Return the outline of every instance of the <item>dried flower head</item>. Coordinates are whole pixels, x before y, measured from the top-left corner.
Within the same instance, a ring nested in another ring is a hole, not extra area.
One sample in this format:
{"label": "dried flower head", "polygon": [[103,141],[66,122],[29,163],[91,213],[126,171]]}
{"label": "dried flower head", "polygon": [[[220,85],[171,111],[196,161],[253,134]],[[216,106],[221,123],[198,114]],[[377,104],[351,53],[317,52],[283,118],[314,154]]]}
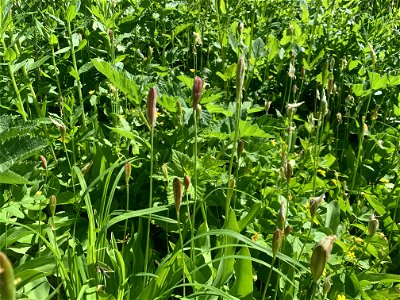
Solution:
{"label": "dried flower head", "polygon": [[57,199],[55,195],[51,195],[53,196],[50,196],[49,205],[49,209],[52,217],[54,217],[57,203]]}
{"label": "dried flower head", "polygon": [[153,87],[149,90],[147,98],[147,118],[149,123],[151,127],[154,127],[156,123],[157,113],[157,106],[156,108],[157,100],[157,93],[155,88]]}
{"label": "dried flower head", "polygon": [[317,197],[312,197],[309,202],[310,212],[312,218],[313,220],[316,214],[317,210],[317,209],[322,202],[325,198],[325,193]]}
{"label": "dried flower head", "polygon": [[189,187],[191,182],[190,177],[186,174],[184,177],[184,184],[186,191]]}
{"label": "dried flower head", "polygon": [[278,252],[281,248],[283,243],[283,233],[278,227],[273,234],[272,246],[273,256],[275,257]]}
{"label": "dried flower head", "polygon": [[323,294],[326,295],[329,291],[332,285],[331,280],[330,281],[331,276],[327,276],[324,281],[323,286]]}
{"label": "dried flower head", "polygon": [[372,236],[376,233],[379,227],[379,222],[376,218],[375,214],[373,213],[370,218],[368,223],[368,227],[369,235]]}
{"label": "dried flower head", "polygon": [[176,212],[179,213],[180,208],[182,200],[182,185],[180,179],[177,177],[175,177],[173,181],[173,191],[175,203]]}
{"label": "dried flower head", "polygon": [[130,162],[126,162],[124,166],[125,180],[126,185],[130,184],[129,183],[130,178],[132,169],[132,164]]}
{"label": "dried flower head", "polygon": [[240,140],[238,141],[237,150],[237,154],[238,158],[240,158],[243,152],[244,148],[244,140]]}
{"label": "dried flower head", "polygon": [[193,103],[193,109],[197,109],[197,107],[200,102],[201,97],[203,88],[203,83],[202,79],[198,76],[197,76],[194,78],[193,91],[192,99]]}
{"label": "dried flower head", "polygon": [[279,212],[278,210],[278,215],[277,219],[278,227],[279,229],[283,230],[285,224],[286,212],[286,207],[284,201],[282,201],[280,207]]}
{"label": "dried flower head", "polygon": [[47,170],[47,161],[45,157],[46,156],[40,155],[39,158],[40,162],[41,160],[41,165],[44,170]]}

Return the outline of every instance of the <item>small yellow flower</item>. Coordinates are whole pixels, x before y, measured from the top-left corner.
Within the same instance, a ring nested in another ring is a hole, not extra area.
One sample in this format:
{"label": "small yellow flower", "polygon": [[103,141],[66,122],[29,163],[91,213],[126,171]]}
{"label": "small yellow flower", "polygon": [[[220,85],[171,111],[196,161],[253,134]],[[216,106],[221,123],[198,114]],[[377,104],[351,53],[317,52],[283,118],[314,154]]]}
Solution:
{"label": "small yellow flower", "polygon": [[351,258],[355,258],[355,253],[352,251],[348,251],[350,252],[347,252],[348,257]]}
{"label": "small yellow flower", "polygon": [[38,191],[34,194],[37,196],[38,196],[42,195],[42,191]]}
{"label": "small yellow flower", "polygon": [[362,244],[363,243],[363,239],[359,238],[360,237],[355,237],[354,240],[357,244]]}
{"label": "small yellow flower", "polygon": [[337,300],[346,300],[346,299],[345,295],[341,294],[342,295],[338,295]]}
{"label": "small yellow flower", "polygon": [[275,147],[276,147],[276,142],[273,138],[273,140],[271,140],[271,144]]}
{"label": "small yellow flower", "polygon": [[96,92],[93,90],[91,90],[88,92],[90,96],[91,95],[92,95]]}
{"label": "small yellow flower", "polygon": [[317,172],[324,177],[326,177],[326,171],[321,169],[318,169]]}
{"label": "small yellow flower", "polygon": [[193,74],[195,71],[195,69],[190,69],[190,70]]}

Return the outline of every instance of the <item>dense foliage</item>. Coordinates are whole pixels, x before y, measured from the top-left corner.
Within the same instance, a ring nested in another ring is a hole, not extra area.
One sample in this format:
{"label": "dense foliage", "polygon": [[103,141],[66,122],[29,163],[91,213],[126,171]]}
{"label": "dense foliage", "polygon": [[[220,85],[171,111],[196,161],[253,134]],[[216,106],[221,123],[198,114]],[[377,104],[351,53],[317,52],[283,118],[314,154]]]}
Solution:
{"label": "dense foliage", "polygon": [[400,13],[398,1],[324,0],[229,0],[143,1],[139,0],[23,1],[2,0],[0,10],[1,68],[0,125],[0,299],[25,299],[398,299],[400,291],[400,185],[400,90],[399,55]]}

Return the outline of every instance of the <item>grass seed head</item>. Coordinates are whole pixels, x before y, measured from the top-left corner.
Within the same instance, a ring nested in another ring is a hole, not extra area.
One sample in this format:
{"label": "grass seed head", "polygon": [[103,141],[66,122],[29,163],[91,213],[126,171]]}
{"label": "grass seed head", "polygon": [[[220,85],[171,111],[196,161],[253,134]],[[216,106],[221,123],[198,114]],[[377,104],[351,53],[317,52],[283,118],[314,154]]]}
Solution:
{"label": "grass seed head", "polygon": [[189,176],[187,175],[185,175],[184,178],[184,184],[186,191],[190,185],[191,181]]}
{"label": "grass seed head", "polygon": [[129,183],[130,178],[132,169],[132,167],[131,163],[127,162],[126,162],[124,166],[125,176],[125,182],[127,186]]}
{"label": "grass seed head", "polygon": [[192,99],[193,109],[197,109],[198,105],[200,102],[201,97],[203,88],[203,83],[202,79],[198,76],[197,75],[194,79],[193,88],[193,92]]}
{"label": "grass seed head", "polygon": [[10,261],[4,252],[0,252],[0,299],[11,300],[17,299],[16,298],[16,292],[14,280],[14,271]]}
{"label": "grass seed head", "polygon": [[379,227],[379,222],[376,218],[375,214],[373,213],[370,218],[368,223],[368,227],[369,235],[372,236],[376,233]]}
{"label": "grass seed head", "polygon": [[282,246],[283,242],[283,232],[278,227],[273,234],[272,246],[273,256],[275,257],[276,255],[280,250]]}
{"label": "grass seed head", "polygon": [[41,160],[41,165],[44,170],[47,170],[47,161],[45,157],[46,156],[40,155],[39,158],[40,162]]}
{"label": "grass seed head", "polygon": [[244,148],[244,140],[240,140],[238,141],[237,150],[237,154],[238,158],[240,158],[243,152]]}
{"label": "grass seed head", "polygon": [[157,113],[157,109],[156,105],[157,101],[157,93],[155,88],[153,87],[149,90],[147,98],[147,118],[149,123],[151,127],[154,127],[156,123]]}
{"label": "grass seed head", "polygon": [[175,177],[173,181],[173,189],[175,204],[176,212],[179,213],[180,208],[182,200],[182,185],[180,179],[177,177]]}
{"label": "grass seed head", "polygon": [[56,209],[57,201],[57,199],[55,195],[51,195],[53,196],[50,196],[49,205],[50,212],[52,217],[54,217]]}

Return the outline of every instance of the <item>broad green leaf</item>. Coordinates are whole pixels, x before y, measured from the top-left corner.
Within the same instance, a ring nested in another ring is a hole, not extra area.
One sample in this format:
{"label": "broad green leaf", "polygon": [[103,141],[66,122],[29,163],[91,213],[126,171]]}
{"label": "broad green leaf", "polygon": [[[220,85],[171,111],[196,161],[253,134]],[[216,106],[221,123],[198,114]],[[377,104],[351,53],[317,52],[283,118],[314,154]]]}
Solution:
{"label": "broad green leaf", "polygon": [[[243,137],[254,137],[265,138],[269,138],[273,137],[269,134],[268,134],[261,129],[259,127],[257,124],[252,125],[250,122],[242,120],[240,120],[239,128],[240,136]],[[232,133],[233,135],[235,134],[233,133]]]}
{"label": "broad green leaf", "polygon": [[325,227],[326,227],[332,230],[332,233],[337,234],[338,227],[340,223],[340,208],[337,200],[334,200],[329,203],[327,207],[327,211],[325,223]]}
{"label": "broad green leaf", "polygon": [[136,104],[140,104],[140,99],[137,85],[135,81],[131,77],[128,73],[116,70],[111,64],[100,59],[96,58],[91,60],[96,69],[100,72],[107,77],[107,79],[126,95],[130,99]]}
{"label": "broad green leaf", "polygon": [[233,113],[233,112],[226,109],[220,105],[215,104],[211,103],[207,104],[205,106],[208,112],[212,114],[219,114],[219,113],[224,115],[228,117],[232,117]]}
{"label": "broad green leaf", "polygon": [[41,149],[45,147],[47,144],[45,140],[38,138],[29,138],[21,136],[21,138],[15,138],[9,139],[0,145],[0,174],[8,170],[12,165],[25,159],[31,156]]}
{"label": "broad green leaf", "polygon": [[182,24],[175,27],[174,30],[174,35],[176,36],[178,35],[187,28],[191,26],[193,26],[193,24],[191,23],[185,23],[187,24]]}
{"label": "broad green leaf", "polygon": [[189,77],[184,75],[180,75],[176,77],[182,82],[190,89],[192,89],[193,88],[194,78]]}
{"label": "broad green leaf", "polygon": [[279,51],[279,42],[277,38],[273,35],[271,33],[268,37],[268,61],[271,61],[278,55]]}
{"label": "broad green leaf", "polygon": [[250,210],[246,216],[238,221],[239,231],[240,232],[245,229],[248,224],[252,221],[254,220],[254,219],[260,211],[261,205],[260,203],[253,204]]}
{"label": "broad green leaf", "polygon": [[396,274],[380,273],[372,273],[369,272],[365,273],[360,273],[358,276],[359,281],[361,286],[365,286],[374,284],[395,283],[399,283],[400,281],[400,275]]}
{"label": "broad green leaf", "polygon": [[235,264],[235,275],[236,279],[232,287],[229,291],[231,295],[235,296],[241,299],[252,299],[253,287],[253,283],[252,264],[250,252],[248,247],[243,246],[238,253],[239,256],[242,256],[242,258],[237,258]]}
{"label": "broad green leaf", "polygon": [[39,67],[51,57],[50,55],[46,55],[40,59],[36,61],[31,64],[27,64],[26,67],[26,69],[28,72],[35,69]]}
{"label": "broad green leaf", "polygon": [[353,91],[354,95],[360,97],[368,95],[371,91],[372,90],[364,90],[364,84],[353,84],[352,89],[352,93]]}
{"label": "broad green leaf", "polygon": [[359,60],[354,60],[350,61],[350,62],[348,66],[348,70],[350,71],[356,67],[360,64],[361,64],[361,61]]}
{"label": "broad green leaf", "polygon": [[227,10],[226,12],[226,5],[224,0],[220,0],[219,2],[220,6],[220,9],[222,14],[226,14]]}
{"label": "broad green leaf", "polygon": [[379,73],[373,72],[368,71],[368,74],[371,87],[373,90],[377,90],[385,88],[387,83],[388,83],[387,75],[383,75],[382,78]]}
{"label": "broad green leaf", "polygon": [[18,284],[18,289],[25,285],[34,280],[48,276],[53,274],[56,266],[56,262],[53,255],[47,255],[25,261],[25,263],[15,268],[15,276],[19,278],[20,282]]}
{"label": "broad green leaf", "polygon": [[3,56],[5,61],[8,62],[12,62],[16,59],[16,55],[15,51],[11,48],[9,48],[4,51],[4,56]]}
{"label": "broad green leaf", "polygon": [[75,4],[71,3],[68,7],[66,13],[66,19],[68,23],[72,22],[75,18],[77,14],[77,6]]}
{"label": "broad green leaf", "polygon": [[264,49],[265,45],[263,40],[259,37],[257,39],[253,41],[252,54],[253,57],[257,60],[263,57],[264,55]]}

